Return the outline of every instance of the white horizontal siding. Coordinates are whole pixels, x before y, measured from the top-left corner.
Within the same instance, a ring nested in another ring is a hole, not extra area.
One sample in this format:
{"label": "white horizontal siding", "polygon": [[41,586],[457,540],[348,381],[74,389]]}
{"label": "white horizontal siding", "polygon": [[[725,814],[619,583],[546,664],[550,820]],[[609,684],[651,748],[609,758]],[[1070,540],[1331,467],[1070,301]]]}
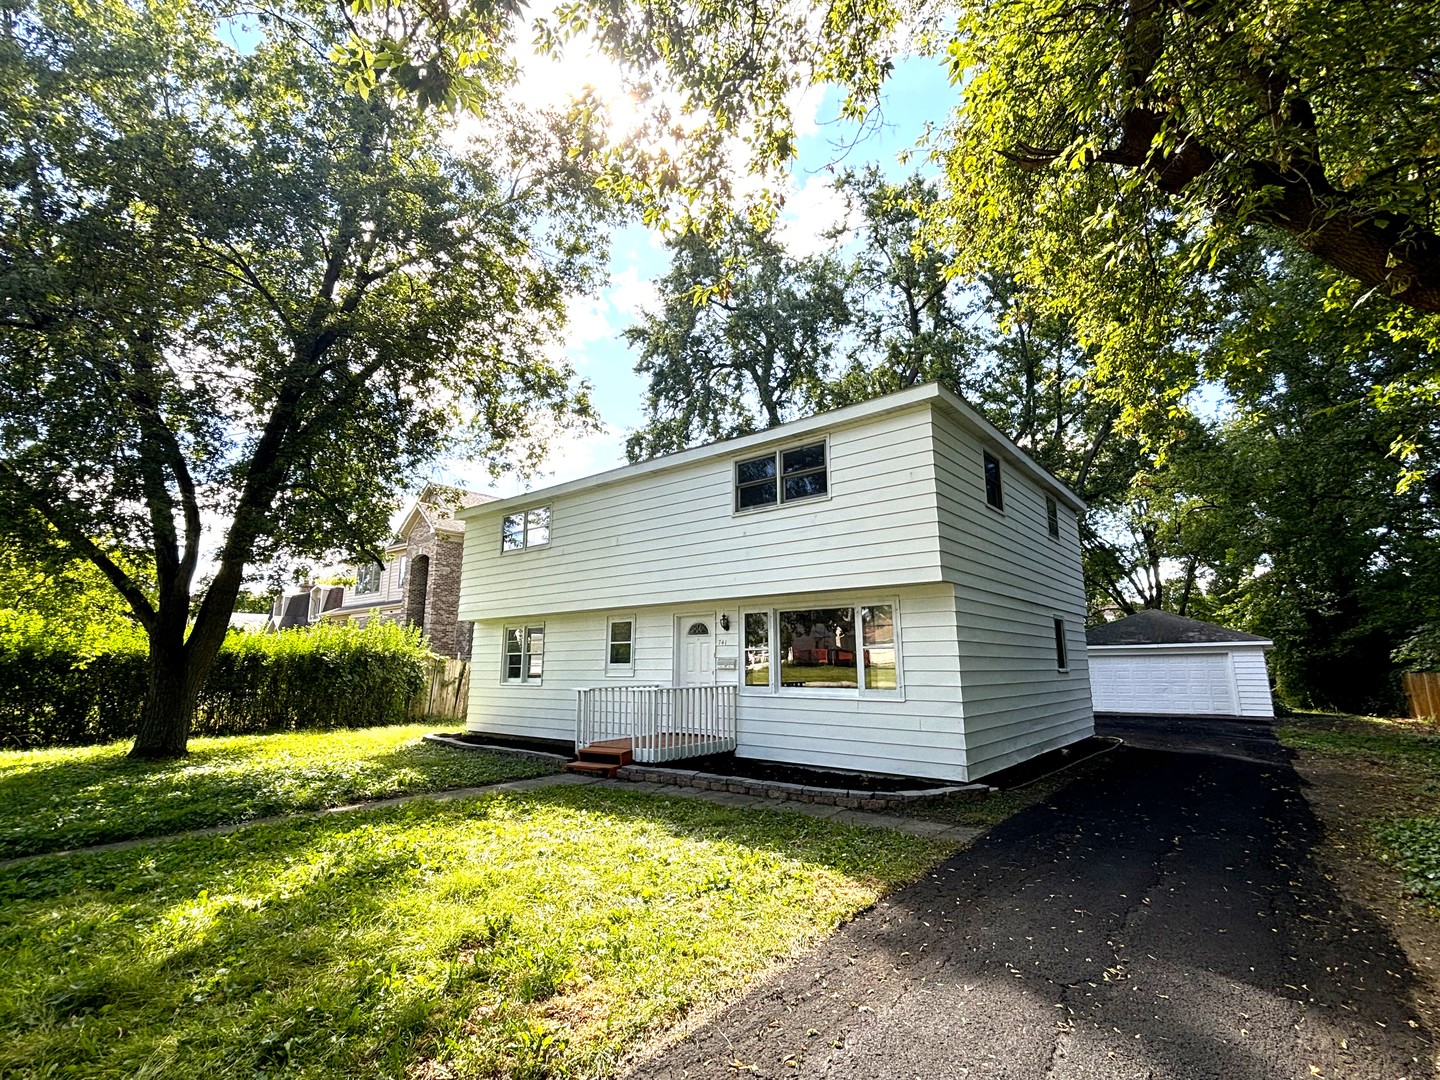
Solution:
{"label": "white horizontal siding", "polygon": [[[1084,632],[1085,605],[1076,515],[1062,503],[1059,508],[1061,538],[1049,536],[1044,491],[1017,464],[1005,446],[984,444],[944,413],[936,411],[934,429],[942,565],[947,580],[953,583],[969,774],[973,780],[1094,733]],[[983,454],[987,450],[1002,462],[1003,513],[990,508],[985,501]],[[1057,671],[1052,618],[1065,618],[1069,671]]]}
{"label": "white horizontal siding", "polygon": [[879,588],[941,580],[929,404],[829,431],[829,497],[739,515],[732,512],[734,461],[765,450],[709,458],[670,470],[645,474],[552,497],[551,543],[521,552],[500,552],[500,512],[467,519],[460,619],[486,620],[527,613],[606,610],[642,599],[651,604],[730,600],[779,592]]}
{"label": "white horizontal siding", "polygon": [[1274,717],[1274,708],[1264,649],[1236,647],[1231,653],[1240,715],[1250,717]]}
{"label": "white horizontal siding", "polygon": [[[900,669],[904,700],[857,694],[803,696],[798,692],[764,693],[741,688],[737,706],[738,755],[819,767],[958,780],[966,779],[952,591],[946,586],[930,586],[866,592],[858,590],[769,596],[734,604],[669,606],[547,616],[544,620],[547,641],[543,682],[524,686],[500,681],[503,620],[476,623],[468,724],[471,731],[563,740],[573,739],[576,688],[625,682],[668,685],[673,682],[674,618],[707,615],[715,621],[717,656],[739,658],[742,610],[898,601],[899,613]],[[605,615],[636,615],[637,671],[632,681],[604,676]],[[717,671],[717,679],[740,681],[740,664],[733,669]],[[723,633],[717,623],[721,614],[730,616],[732,630]]]}

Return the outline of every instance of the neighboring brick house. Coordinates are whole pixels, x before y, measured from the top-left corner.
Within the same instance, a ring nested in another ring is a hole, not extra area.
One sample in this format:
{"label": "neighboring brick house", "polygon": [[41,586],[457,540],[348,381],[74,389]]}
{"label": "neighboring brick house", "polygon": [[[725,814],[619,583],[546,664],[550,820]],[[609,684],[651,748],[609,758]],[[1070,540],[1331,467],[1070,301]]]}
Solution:
{"label": "neighboring brick house", "polygon": [[330,621],[360,623],[376,617],[422,628],[436,655],[469,658],[472,625],[457,618],[465,525],[454,517],[457,510],[491,501],[491,496],[434,483],[427,484],[402,522],[395,541],[384,550],[384,562],[353,566],[356,584],[346,588],[339,605],[324,611],[322,617]]}

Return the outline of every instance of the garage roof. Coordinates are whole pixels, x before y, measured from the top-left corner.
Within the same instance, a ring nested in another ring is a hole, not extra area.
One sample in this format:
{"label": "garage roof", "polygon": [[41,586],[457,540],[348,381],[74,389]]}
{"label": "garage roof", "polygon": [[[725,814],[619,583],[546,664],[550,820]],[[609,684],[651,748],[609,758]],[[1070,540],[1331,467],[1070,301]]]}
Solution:
{"label": "garage roof", "polygon": [[1183,617],[1162,611],[1147,609],[1128,617],[1087,629],[1087,644],[1091,646],[1114,646],[1196,644],[1209,644],[1231,642],[1249,642],[1270,644],[1269,640],[1261,636],[1228,629],[1212,623]]}

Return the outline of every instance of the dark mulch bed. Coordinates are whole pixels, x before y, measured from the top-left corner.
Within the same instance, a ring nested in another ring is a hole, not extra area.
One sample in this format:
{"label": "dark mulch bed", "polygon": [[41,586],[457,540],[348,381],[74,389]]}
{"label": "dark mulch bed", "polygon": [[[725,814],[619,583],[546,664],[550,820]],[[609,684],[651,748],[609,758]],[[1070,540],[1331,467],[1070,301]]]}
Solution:
{"label": "dark mulch bed", "polygon": [[710,773],[740,779],[777,782],[841,790],[856,790],[878,792],[922,790],[952,786],[954,782],[875,774],[866,774],[811,768],[764,760],[736,757],[732,752],[685,759],[659,766],[680,770]]}
{"label": "dark mulch bed", "polygon": [[[764,760],[738,757],[731,752],[684,759],[658,766],[763,781],[770,781],[840,790],[883,792],[928,790],[950,786],[957,782],[878,774],[866,774],[814,768]],[[1092,737],[1066,747],[1051,751],[1007,769],[986,776],[979,782],[1003,790],[1011,790],[1025,786],[1055,771],[1078,763],[1114,747],[1117,740],[1106,737]],[[573,743],[566,741],[522,738],[470,732],[444,733],[445,737],[479,747],[492,746],[497,748],[535,751],[574,757]]]}
{"label": "dark mulch bed", "polygon": [[1121,740],[1104,736],[1093,736],[1067,746],[1050,751],[1006,769],[984,776],[981,782],[1001,790],[1012,790],[1023,787],[1056,771],[1071,766],[1114,748]]}
{"label": "dark mulch bed", "polygon": [[570,758],[575,756],[573,742],[568,741],[524,738],[462,731],[453,733],[437,732],[436,734],[446,738],[478,747],[490,747],[555,754]]}

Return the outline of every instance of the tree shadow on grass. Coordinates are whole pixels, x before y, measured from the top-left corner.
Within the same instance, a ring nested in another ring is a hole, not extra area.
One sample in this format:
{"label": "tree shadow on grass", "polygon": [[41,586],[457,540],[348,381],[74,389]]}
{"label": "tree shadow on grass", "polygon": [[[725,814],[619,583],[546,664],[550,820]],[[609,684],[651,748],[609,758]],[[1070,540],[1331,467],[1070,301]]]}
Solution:
{"label": "tree shadow on grass", "polygon": [[[490,1025],[498,1030],[584,972],[599,977],[651,978],[650,969],[679,965],[648,992],[671,996],[686,984],[685,964],[727,964],[723,949],[754,929],[753,896],[728,896],[738,878],[773,891],[786,887],[775,866],[821,865],[846,873],[887,848],[920,862],[923,842],[773,813],[755,814],[696,802],[593,789],[560,788],[386,808],[330,818],[255,826],[220,837],[191,838],[19,865],[0,874],[0,960],[14,983],[0,998],[0,1072],[62,1067],[99,1071],[135,1056],[149,1058],[164,1039],[173,1075],[194,1074],[210,1054],[223,1056],[228,1067],[267,1068],[286,1044],[286,1061],[345,1075],[364,1054],[406,1058],[422,1039],[441,1040],[487,995],[512,1001]],[[76,1037],[89,1024],[130,1034],[103,1038]]]}
{"label": "tree shadow on grass", "polygon": [[414,793],[484,785],[545,774],[552,767],[533,759],[472,752],[452,754],[420,742],[346,761],[342,759],[308,762],[302,757],[271,760],[262,757],[264,735],[252,742],[198,743],[187,758],[173,762],[137,762],[124,757],[126,746],[118,744],[84,757],[39,761],[0,779],[0,859],[5,859],[251,821],[256,819]]}

